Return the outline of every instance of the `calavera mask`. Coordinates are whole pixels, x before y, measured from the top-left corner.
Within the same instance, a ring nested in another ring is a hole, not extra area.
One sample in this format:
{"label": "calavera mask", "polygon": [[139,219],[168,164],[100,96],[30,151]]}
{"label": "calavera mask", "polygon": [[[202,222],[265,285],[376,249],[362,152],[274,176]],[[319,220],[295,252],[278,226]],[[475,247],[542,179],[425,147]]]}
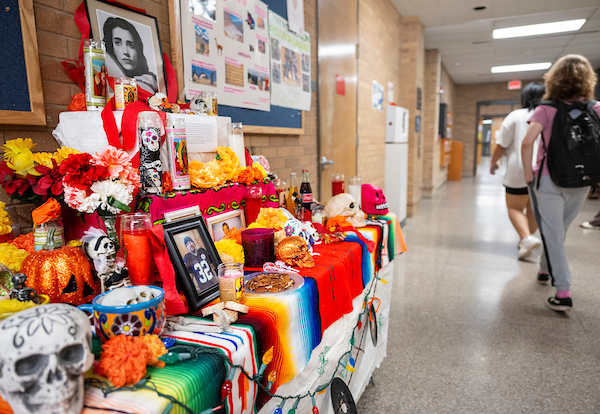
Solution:
{"label": "calavera mask", "polygon": [[155,152],[159,150],[160,142],[160,138],[157,132],[154,128],[150,128],[145,131],[142,136],[142,140],[144,144],[150,151]]}
{"label": "calavera mask", "polygon": [[373,185],[369,184],[363,184],[361,188],[362,207],[366,214],[373,215],[384,215],[388,213],[388,207],[385,196],[382,189]]}
{"label": "calavera mask", "polygon": [[324,213],[327,218],[331,218],[337,216],[342,216],[347,217],[347,220],[355,227],[364,227],[366,224],[366,220],[365,215],[354,198],[349,193],[343,193],[335,196],[327,203],[325,208]]}
{"label": "calavera mask", "polygon": [[76,308],[66,304],[50,304],[32,308],[19,312],[0,323],[0,394],[9,404],[15,414],[77,414],[83,409],[84,386],[83,373],[89,369],[93,362],[93,355],[91,351],[91,340],[92,334],[89,321],[85,314]]}

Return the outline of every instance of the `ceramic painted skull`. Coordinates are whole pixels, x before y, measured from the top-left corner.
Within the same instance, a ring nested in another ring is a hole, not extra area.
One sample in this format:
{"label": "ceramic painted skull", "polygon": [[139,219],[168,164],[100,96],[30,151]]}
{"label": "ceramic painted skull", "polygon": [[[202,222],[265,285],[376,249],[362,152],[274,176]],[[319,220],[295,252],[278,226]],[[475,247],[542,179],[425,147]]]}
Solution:
{"label": "ceramic painted skull", "polygon": [[361,188],[362,207],[365,212],[370,215],[384,215],[388,213],[388,207],[385,196],[382,189],[373,185],[369,184],[363,184]]}
{"label": "ceramic painted skull", "polygon": [[142,140],[144,144],[150,151],[155,152],[159,150],[160,144],[160,137],[157,132],[154,128],[150,128],[145,131],[142,136]]}
{"label": "ceramic painted skull", "polygon": [[291,236],[284,239],[279,243],[275,251],[277,259],[283,261],[290,266],[296,266],[304,268],[310,268],[314,267],[314,260],[310,253],[305,239],[299,236]]}
{"label": "ceramic painted skull", "polygon": [[91,351],[91,340],[92,334],[89,321],[85,314],[76,308],[66,304],[50,304],[32,308],[19,312],[0,323],[0,394],[9,404],[15,414],[77,414],[83,409],[84,386],[83,373],[89,369],[93,362],[93,355]]}
{"label": "ceramic painted skull", "polygon": [[347,193],[343,193],[335,196],[327,203],[325,208],[324,213],[327,218],[331,218],[337,216],[342,216],[347,217],[347,220],[355,227],[364,227],[366,224],[365,214],[360,208],[354,197]]}

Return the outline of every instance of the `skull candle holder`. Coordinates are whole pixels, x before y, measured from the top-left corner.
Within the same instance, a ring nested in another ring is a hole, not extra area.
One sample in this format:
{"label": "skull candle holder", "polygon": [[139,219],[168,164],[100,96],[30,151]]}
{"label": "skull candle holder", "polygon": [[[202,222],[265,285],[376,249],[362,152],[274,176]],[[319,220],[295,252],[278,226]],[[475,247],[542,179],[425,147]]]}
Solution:
{"label": "skull candle holder", "polygon": [[83,312],[67,304],[51,304],[32,308],[19,312],[0,323],[0,394],[9,404],[15,414],[75,414],[82,411],[84,399],[84,384],[83,373],[89,369],[93,362],[93,355],[91,351],[91,340],[92,334],[89,321]]}

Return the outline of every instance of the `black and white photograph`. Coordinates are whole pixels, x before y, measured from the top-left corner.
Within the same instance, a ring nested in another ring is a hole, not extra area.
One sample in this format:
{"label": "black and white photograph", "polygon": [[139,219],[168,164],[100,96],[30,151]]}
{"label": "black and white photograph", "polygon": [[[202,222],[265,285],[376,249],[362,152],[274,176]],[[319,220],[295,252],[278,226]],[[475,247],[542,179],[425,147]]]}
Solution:
{"label": "black and white photograph", "polygon": [[239,231],[242,231],[246,229],[246,225],[243,210],[240,209],[214,216],[206,219],[208,230],[214,242],[222,240],[229,232],[235,229]]}
{"label": "black and white photograph", "polygon": [[304,72],[308,72],[310,68],[310,55],[308,54],[302,54],[301,62],[302,66],[302,71]]}
{"label": "black and white photograph", "polygon": [[216,0],[189,0],[189,7],[190,11],[194,14],[202,17],[208,20],[215,21],[216,13]]}
{"label": "black and white photograph", "polygon": [[204,220],[200,217],[195,217],[188,219],[164,224],[165,240],[170,257],[174,265],[178,279],[190,307],[195,311],[218,296],[218,278],[217,267],[221,262],[220,258],[208,231]]}
{"label": "black and white photograph", "polygon": [[278,63],[272,63],[272,82],[277,84],[281,84],[281,65]]}
{"label": "black and white photograph", "polygon": [[302,88],[304,92],[310,92],[310,79],[308,75],[306,74],[302,74]]}
{"label": "black and white photograph", "polygon": [[111,4],[98,0],[86,0],[86,5],[93,37],[104,41],[106,48],[106,63],[109,77],[125,77],[136,78],[137,86],[151,93],[161,92],[166,93],[164,68],[156,18],[116,5]]}
{"label": "black and white photograph", "polygon": [[270,40],[271,50],[271,56],[272,60],[281,61],[281,54],[279,44],[279,40],[272,37]]}

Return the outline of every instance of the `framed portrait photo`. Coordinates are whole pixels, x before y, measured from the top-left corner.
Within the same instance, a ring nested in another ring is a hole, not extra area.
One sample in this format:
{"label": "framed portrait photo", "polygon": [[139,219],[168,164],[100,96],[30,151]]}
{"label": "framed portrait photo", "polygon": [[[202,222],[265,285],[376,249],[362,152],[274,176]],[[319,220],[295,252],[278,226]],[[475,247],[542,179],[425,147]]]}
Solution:
{"label": "framed portrait photo", "polygon": [[161,92],[167,94],[166,77],[157,20],[156,18],[127,8],[118,4],[109,3],[101,0],[85,0],[87,13],[90,24],[90,38],[104,41],[106,48],[106,65],[109,77],[125,77],[136,78],[137,86],[151,93]]}
{"label": "framed portrait photo", "polygon": [[165,242],[181,288],[185,294],[190,311],[196,311],[219,296],[219,289],[217,268],[221,261],[219,255],[209,234],[202,217],[193,217],[188,219],[175,221],[164,225]]}
{"label": "framed portrait photo", "polygon": [[206,221],[209,233],[213,241],[216,242],[222,240],[228,232],[234,229],[234,228],[240,231],[246,230],[246,226],[243,209],[240,209],[207,218]]}

